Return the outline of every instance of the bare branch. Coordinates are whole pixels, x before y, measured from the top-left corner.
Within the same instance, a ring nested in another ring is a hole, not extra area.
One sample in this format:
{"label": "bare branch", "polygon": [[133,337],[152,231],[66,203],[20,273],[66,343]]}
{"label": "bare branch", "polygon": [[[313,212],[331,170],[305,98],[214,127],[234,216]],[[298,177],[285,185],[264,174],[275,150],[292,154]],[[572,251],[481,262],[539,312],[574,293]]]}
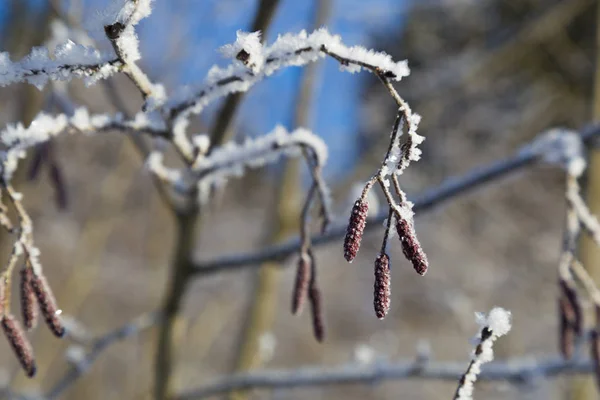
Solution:
{"label": "bare branch", "polygon": [[[268,370],[226,377],[203,387],[186,391],[174,397],[174,400],[188,400],[208,398],[237,390],[260,389],[285,389],[354,384],[376,384],[389,380],[422,379],[420,380],[458,381],[464,373],[464,364],[455,362],[435,362],[416,360],[414,361],[402,361],[393,363],[353,364],[330,368],[326,367],[306,367],[295,369]],[[552,378],[561,375],[572,375],[589,374],[593,372],[593,365],[591,360],[566,361],[559,357],[545,357],[531,356],[529,357],[510,359],[503,362],[492,362],[485,365],[478,379],[485,381],[507,381],[517,384],[525,384],[541,378]]]}

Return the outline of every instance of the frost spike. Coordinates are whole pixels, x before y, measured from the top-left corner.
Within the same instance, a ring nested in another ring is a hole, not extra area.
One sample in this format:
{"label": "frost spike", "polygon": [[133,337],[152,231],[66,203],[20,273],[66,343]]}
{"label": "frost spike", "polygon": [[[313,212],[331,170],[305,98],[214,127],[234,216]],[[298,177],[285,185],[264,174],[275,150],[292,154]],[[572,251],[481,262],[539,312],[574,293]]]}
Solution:
{"label": "frost spike", "polygon": [[40,274],[34,273],[32,280],[32,287],[38,301],[40,309],[47,325],[54,335],[60,338],[64,336],[65,329],[59,316],[60,312],[57,307],[55,298],[44,276]]}
{"label": "frost spike", "polygon": [[374,308],[376,315],[379,319],[384,319],[388,312],[390,307],[391,284],[390,279],[390,273],[389,256],[384,253],[380,253],[375,260],[375,264],[374,299]]}
{"label": "frost spike", "polygon": [[3,317],[1,322],[2,328],[7,339],[18,359],[27,376],[32,378],[36,372],[36,366],[34,357],[32,347],[18,321],[14,317],[13,315],[8,314]]}
{"label": "frost spike", "polygon": [[322,342],[325,335],[324,320],[323,316],[321,295],[320,291],[316,285],[311,284],[309,291],[309,301],[311,306],[312,316],[313,332],[315,337],[317,341]]}
{"label": "frost spike", "polygon": [[295,316],[300,313],[303,307],[308,291],[309,284],[311,279],[311,264],[310,257],[304,254],[302,254],[298,262],[296,277],[293,293],[292,302],[292,312]]}
{"label": "frost spike", "polygon": [[427,272],[428,266],[428,261],[414,230],[412,223],[398,215],[397,216],[397,222],[396,227],[402,246],[403,253],[407,259],[413,264],[415,271],[421,275],[423,275]]}
{"label": "frost spike", "polygon": [[354,205],[351,212],[344,242],[344,256],[347,261],[350,262],[355,258],[360,246],[366,224],[366,220],[368,212],[368,203],[362,199],[358,199]]}
{"label": "frost spike", "polygon": [[21,269],[20,274],[21,279],[20,282],[20,292],[21,308],[23,323],[26,329],[29,330],[33,329],[37,323],[37,317],[38,313],[36,297],[32,286],[32,282],[34,275],[33,269],[26,266]]}

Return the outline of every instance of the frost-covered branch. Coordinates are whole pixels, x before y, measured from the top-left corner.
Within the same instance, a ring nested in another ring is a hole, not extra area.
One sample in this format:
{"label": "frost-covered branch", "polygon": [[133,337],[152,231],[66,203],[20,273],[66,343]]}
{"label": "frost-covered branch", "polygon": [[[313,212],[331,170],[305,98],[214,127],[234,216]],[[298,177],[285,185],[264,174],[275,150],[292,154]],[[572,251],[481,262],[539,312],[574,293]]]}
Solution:
{"label": "frost-covered branch", "polygon": [[76,78],[84,78],[87,85],[91,85],[102,79],[106,78],[119,71],[122,66],[122,62],[114,56],[101,54],[95,49],[69,41],[57,47],[52,57],[47,49],[40,47],[34,49],[20,61],[12,62],[8,53],[4,52],[0,53],[0,83],[2,87],[21,82],[32,84],[41,90],[50,80],[57,81],[66,81]]}
{"label": "frost-covered branch", "polygon": [[[476,167],[471,171],[459,176],[450,177],[440,184],[414,197],[412,210],[418,214],[429,211],[454,198],[468,194],[477,189],[481,189],[492,183],[496,183],[500,180],[533,166],[541,159],[541,153],[532,150],[530,146],[525,146],[513,155],[486,165]],[[296,238],[284,243],[255,251],[218,257],[213,259],[194,262],[194,272],[197,276],[201,276],[230,271],[248,267],[255,267],[260,264],[269,261],[282,261],[301,250],[301,241]],[[327,232],[312,238],[312,246],[318,246],[325,245],[343,238],[346,233],[347,224],[338,224],[329,228]],[[582,129],[579,134],[583,142],[593,146],[600,134],[600,124],[592,124]],[[366,231],[379,229],[388,216],[388,210],[384,210],[377,215],[367,219]]]}
{"label": "frost-covered branch", "polygon": [[139,49],[139,43],[137,35],[135,31],[135,26],[144,18],[150,15],[151,11],[151,0],[128,0],[123,7],[118,8],[112,13],[108,12],[104,19],[108,21],[104,25],[104,29],[107,37],[110,41],[120,61],[123,65],[122,70],[125,73],[141,92],[145,102],[143,106],[143,110],[152,110],[163,104],[166,99],[166,93],[164,87],[159,84],[153,84],[148,77],[136,63],[141,57]]}
{"label": "frost-covered branch", "polygon": [[454,397],[455,400],[473,400],[474,385],[481,371],[482,365],[493,360],[493,344],[499,337],[503,336],[509,332],[511,328],[511,313],[501,308],[494,308],[487,315],[481,314],[477,314],[477,322],[481,328],[477,338],[477,344],[470,362],[466,371],[461,378]]}
{"label": "frost-covered branch", "polygon": [[237,42],[222,48],[223,54],[227,57],[234,59],[234,63],[226,68],[213,67],[203,85],[196,90],[188,89],[182,91],[166,104],[166,110],[172,118],[200,113],[206,105],[218,98],[234,93],[246,91],[257,82],[283,68],[291,66],[301,66],[318,60],[327,55],[334,56],[340,63],[340,69],[354,73],[366,69],[376,73],[387,79],[399,80],[409,75],[407,61],[396,62],[387,54],[366,49],[360,46],[347,47],[342,42],[340,36],[330,34],[324,27],[309,34],[303,31],[298,34],[282,34],[271,46],[263,46],[260,42],[259,32],[251,33],[238,32]]}
{"label": "frost-covered branch", "polygon": [[86,133],[86,134],[116,130],[117,131],[148,134],[157,137],[164,137],[168,135],[159,121],[151,120],[146,114],[139,113],[134,120],[125,120],[121,114],[114,115],[104,114],[90,115],[86,108],[78,108],[71,117],[65,114],[51,115],[40,113],[27,128],[20,123],[7,125],[0,133],[0,143],[6,148],[0,152],[0,159],[2,163],[2,176],[5,181],[9,182],[18,164],[18,160],[24,157],[28,149],[48,141],[64,133]]}

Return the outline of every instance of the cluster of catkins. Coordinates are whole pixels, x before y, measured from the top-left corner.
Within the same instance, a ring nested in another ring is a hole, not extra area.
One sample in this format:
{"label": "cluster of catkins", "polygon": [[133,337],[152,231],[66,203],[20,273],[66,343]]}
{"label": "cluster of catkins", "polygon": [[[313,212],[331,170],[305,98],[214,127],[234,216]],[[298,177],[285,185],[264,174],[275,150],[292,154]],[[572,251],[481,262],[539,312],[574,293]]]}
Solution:
{"label": "cluster of catkins", "polygon": [[[388,228],[382,249],[375,259],[374,268],[375,279],[374,284],[374,308],[376,316],[380,319],[384,319],[390,308],[391,285],[390,280],[390,257],[385,251],[389,230]],[[427,258],[417,238],[412,221],[396,212],[391,212],[389,218],[395,218],[397,232],[402,246],[403,254],[412,264],[416,272],[423,276],[427,271],[428,265]],[[366,224],[368,209],[368,203],[363,196],[355,202],[351,212],[344,242],[344,257],[348,262],[352,262],[356,256],[359,249]]]}
{"label": "cluster of catkins", "polygon": [[[28,261],[22,268],[19,275],[20,281],[19,287],[22,318],[24,327],[29,331],[37,325],[38,309],[41,313],[46,324],[53,334],[59,338],[64,336],[65,328],[60,318],[60,311],[57,307],[56,301],[44,275],[40,272],[35,271]],[[28,377],[33,377],[36,372],[36,365],[32,347],[21,324],[10,310],[10,277],[4,276],[0,282],[0,322],[4,334]]]}

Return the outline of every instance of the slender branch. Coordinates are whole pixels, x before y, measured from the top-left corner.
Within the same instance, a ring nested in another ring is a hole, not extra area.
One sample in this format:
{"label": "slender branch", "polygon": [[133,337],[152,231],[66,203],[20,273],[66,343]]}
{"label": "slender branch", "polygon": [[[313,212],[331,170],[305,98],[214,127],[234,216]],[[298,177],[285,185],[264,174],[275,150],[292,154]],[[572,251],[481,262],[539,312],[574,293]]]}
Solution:
{"label": "slender branch", "polygon": [[[257,372],[230,376],[200,388],[189,390],[178,395],[172,400],[187,400],[207,398],[242,389],[287,389],[305,387],[317,387],[347,384],[375,384],[389,380],[415,379],[449,381],[454,382],[458,381],[464,373],[464,363],[450,362],[433,362],[417,360],[393,363],[353,364],[330,368],[324,367],[305,367],[297,369],[268,370]],[[593,372],[593,363],[589,360],[566,361],[557,356],[542,358],[533,356],[521,358],[510,359],[503,362],[492,362],[484,366],[477,380],[492,381],[507,381],[518,384],[528,383],[542,377],[551,378],[561,375],[589,374]]]}
{"label": "slender branch", "polygon": [[137,335],[143,331],[156,325],[161,323],[162,319],[160,313],[155,312],[144,314],[108,333],[94,340],[88,351],[76,359],[71,358],[71,367],[54,385],[43,397],[46,400],[52,400],[57,399],[77,380],[86,373],[87,373],[99,356],[109,347],[119,341],[124,340]]}

